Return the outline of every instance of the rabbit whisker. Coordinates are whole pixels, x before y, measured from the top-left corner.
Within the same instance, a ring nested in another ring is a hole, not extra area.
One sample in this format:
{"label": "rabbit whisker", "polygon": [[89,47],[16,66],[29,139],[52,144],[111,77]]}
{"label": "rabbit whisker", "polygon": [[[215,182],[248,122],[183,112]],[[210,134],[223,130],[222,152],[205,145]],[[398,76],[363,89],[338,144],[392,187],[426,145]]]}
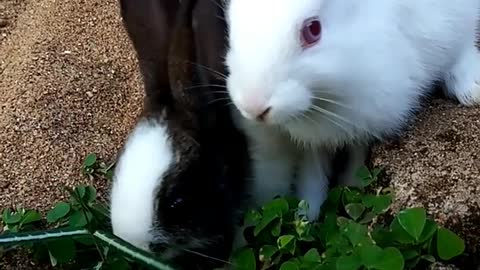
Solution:
{"label": "rabbit whisker", "polygon": [[219,76],[219,78],[225,80],[227,78],[226,75],[220,72],[215,70],[215,69],[209,67],[198,63],[189,61],[191,64],[195,65],[200,68],[202,68],[210,72],[215,75]]}
{"label": "rabbit whisker", "polygon": [[[316,110],[316,111],[321,113],[320,115],[325,119],[335,125],[340,128],[347,133],[350,133],[346,127],[340,123],[336,121],[330,117],[329,118],[329,114],[326,114],[325,111],[328,111],[323,109],[323,111],[320,111]],[[311,120],[317,125],[319,125],[319,123],[315,121]]]}
{"label": "rabbit whisker", "polygon": [[222,3],[225,4],[225,1],[209,0],[212,2],[223,11],[225,12],[225,7],[226,6],[222,5]]}
{"label": "rabbit whisker", "polygon": [[206,254],[201,253],[199,252],[184,248],[180,247],[179,248],[179,249],[185,252],[202,257],[223,263],[227,264],[232,265],[232,263],[228,261],[218,258],[210,256]]}
{"label": "rabbit whisker", "polygon": [[[184,88],[184,90],[189,90],[198,88],[209,87],[217,87],[226,88],[226,86],[225,85],[217,84],[206,84],[202,85],[197,85]],[[219,91],[217,92],[228,93],[227,91],[226,91]]]}
{"label": "rabbit whisker", "polygon": [[342,121],[352,126],[355,126],[352,122],[341,116],[328,110],[318,106],[314,105],[312,105],[312,109],[325,115],[327,115],[333,117]]}
{"label": "rabbit whisker", "polygon": [[347,109],[351,109],[352,108],[340,102],[330,99],[322,97],[312,96],[311,98],[315,100],[323,101],[331,104],[334,104]]}
{"label": "rabbit whisker", "polygon": [[219,101],[230,100],[230,98],[226,97],[228,98],[221,98],[215,99],[209,102],[208,105],[210,105],[214,103]]}

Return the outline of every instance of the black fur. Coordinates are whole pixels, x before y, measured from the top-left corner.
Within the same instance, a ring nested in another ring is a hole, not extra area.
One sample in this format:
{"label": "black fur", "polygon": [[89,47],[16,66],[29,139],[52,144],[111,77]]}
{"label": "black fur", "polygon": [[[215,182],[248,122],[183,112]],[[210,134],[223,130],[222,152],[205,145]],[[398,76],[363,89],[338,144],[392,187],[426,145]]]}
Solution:
{"label": "black fur", "polygon": [[[195,3],[193,13],[177,21],[179,7],[178,0],[120,0],[121,13],[128,33],[137,54],[146,92],[145,107],[142,117],[155,121],[165,122],[171,137],[178,162],[167,173],[158,192],[156,209],[158,226],[170,238],[169,244],[151,243],[151,249],[159,253],[169,248],[179,247],[180,255],[173,258],[172,263],[179,269],[212,269],[223,264],[217,261],[199,256],[181,249],[185,247],[212,257],[227,260],[232,242],[234,223],[242,216],[240,211],[246,188],[246,178],[249,173],[249,159],[245,135],[234,126],[227,100],[214,101],[221,98],[228,98],[223,87],[197,87],[201,85],[224,84],[223,80],[214,74],[210,69],[226,74],[220,54],[225,50],[225,25],[221,19],[223,10],[212,0],[190,0]],[[191,31],[192,36],[184,36],[193,40],[193,52],[176,51],[182,44],[172,44],[173,34],[181,30]],[[202,248],[195,249],[188,246],[193,238],[212,242]],[[180,62],[182,57],[191,62],[199,63],[188,67],[172,64],[173,59]],[[176,21],[187,25],[173,25]],[[182,0],[182,5],[189,1]]]}

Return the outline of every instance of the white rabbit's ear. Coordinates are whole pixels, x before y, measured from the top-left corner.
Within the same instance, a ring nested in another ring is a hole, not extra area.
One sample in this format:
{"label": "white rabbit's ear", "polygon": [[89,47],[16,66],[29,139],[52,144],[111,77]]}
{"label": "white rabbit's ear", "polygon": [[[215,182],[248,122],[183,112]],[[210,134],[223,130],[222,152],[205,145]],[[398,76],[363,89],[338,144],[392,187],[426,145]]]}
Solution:
{"label": "white rabbit's ear", "polygon": [[155,218],[156,193],[162,183],[163,177],[171,167],[174,160],[173,148],[169,136],[167,127],[159,121],[147,120],[142,120],[134,129],[128,138],[115,168],[111,193],[111,220],[114,234],[142,249],[149,250],[149,244],[154,240],[160,237],[157,231],[153,234]]}

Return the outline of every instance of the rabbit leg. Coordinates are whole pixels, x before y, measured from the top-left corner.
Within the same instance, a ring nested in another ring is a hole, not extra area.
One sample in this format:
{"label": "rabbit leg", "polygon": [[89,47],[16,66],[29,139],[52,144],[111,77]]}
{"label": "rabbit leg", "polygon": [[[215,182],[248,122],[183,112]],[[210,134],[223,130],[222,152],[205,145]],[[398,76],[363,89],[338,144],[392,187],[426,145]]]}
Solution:
{"label": "rabbit leg", "polygon": [[[251,198],[249,204],[249,208],[256,208],[260,207],[277,196],[284,196],[290,194],[295,171],[295,153],[292,148],[291,142],[286,138],[259,126],[251,126],[247,125],[246,131],[250,138],[252,159],[253,163],[252,172],[252,180],[250,188],[250,192]],[[235,228],[235,233],[232,247],[234,250],[247,244],[246,240],[243,236],[243,232],[246,226],[242,225]]]}
{"label": "rabbit leg", "polygon": [[347,147],[348,154],[348,159],[343,162],[345,162],[345,166],[339,177],[338,182],[339,185],[343,186],[362,187],[362,182],[357,176],[357,172],[365,163],[368,157],[370,149],[370,145],[360,144],[354,144]]}
{"label": "rabbit leg", "polygon": [[308,220],[315,220],[319,217],[322,204],[327,198],[329,188],[329,184],[327,168],[329,167],[330,162],[327,152],[323,154],[321,153],[310,151],[305,152],[304,158],[299,171],[298,179],[296,188],[298,199],[305,200],[309,206],[307,213]]}
{"label": "rabbit leg", "polygon": [[456,98],[461,104],[469,106],[480,103],[480,52],[473,42],[470,47],[469,45],[463,52],[454,66],[451,71],[447,73],[445,80],[447,94]]}
{"label": "rabbit leg", "polygon": [[284,196],[290,193],[292,181],[294,177],[294,171],[295,163],[290,154],[282,149],[283,145],[264,145],[261,150],[257,150],[254,156],[254,166],[253,170],[254,176],[254,180],[252,184],[252,190],[254,201],[257,207],[262,205],[271,200],[276,196]]}

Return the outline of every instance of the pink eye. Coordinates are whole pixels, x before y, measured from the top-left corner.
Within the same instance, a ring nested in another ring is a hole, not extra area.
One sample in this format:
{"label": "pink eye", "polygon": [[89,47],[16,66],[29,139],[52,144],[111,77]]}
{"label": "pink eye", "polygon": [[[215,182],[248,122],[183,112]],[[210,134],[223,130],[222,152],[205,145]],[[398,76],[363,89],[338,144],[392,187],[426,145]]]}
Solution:
{"label": "pink eye", "polygon": [[317,43],[320,39],[321,33],[321,24],[317,17],[313,17],[304,21],[301,32],[301,35],[302,47],[305,48],[312,46]]}

